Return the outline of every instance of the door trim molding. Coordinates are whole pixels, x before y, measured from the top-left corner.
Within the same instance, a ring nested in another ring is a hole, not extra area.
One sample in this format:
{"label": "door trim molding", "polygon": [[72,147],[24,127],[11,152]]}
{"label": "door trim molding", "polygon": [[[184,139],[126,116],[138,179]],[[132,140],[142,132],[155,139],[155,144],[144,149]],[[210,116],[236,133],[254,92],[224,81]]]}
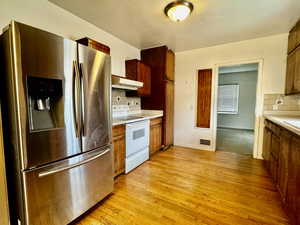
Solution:
{"label": "door trim molding", "polygon": [[254,141],[253,149],[252,153],[254,158],[261,159],[262,139],[260,138],[261,134],[261,122],[263,114],[263,93],[262,89],[263,69],[263,64],[264,62],[262,58],[254,58],[256,59],[236,60],[238,61],[221,62],[214,65],[213,70],[213,81],[212,88],[213,86],[212,101],[212,123],[211,125],[213,134],[212,135],[212,147],[213,151],[216,151],[217,126],[217,105],[218,89],[219,71],[219,67],[226,66],[231,66],[235,65],[242,64],[258,63],[258,73],[257,82],[256,95],[255,118]]}

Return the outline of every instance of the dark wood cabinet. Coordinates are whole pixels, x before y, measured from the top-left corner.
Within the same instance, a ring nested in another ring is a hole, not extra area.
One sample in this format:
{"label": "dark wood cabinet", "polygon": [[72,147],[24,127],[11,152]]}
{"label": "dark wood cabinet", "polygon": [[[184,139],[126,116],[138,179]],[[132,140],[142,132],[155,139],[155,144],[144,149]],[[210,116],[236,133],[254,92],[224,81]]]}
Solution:
{"label": "dark wood cabinet", "polygon": [[162,118],[156,118],[150,120],[150,153],[149,151],[150,156],[152,155],[161,149],[162,145]]}
{"label": "dark wood cabinet", "polygon": [[291,140],[292,136],[291,136],[290,132],[286,131],[287,130],[282,130],[280,138],[280,150],[278,156],[278,184],[277,182],[278,189],[281,195],[281,197],[284,203],[286,202],[287,195],[288,175],[288,171],[290,152]]}
{"label": "dark wood cabinet", "polygon": [[272,132],[268,127],[268,123],[266,119],[265,121],[264,137],[263,148],[263,153],[262,155],[265,161],[265,163],[268,169],[270,166],[271,149],[271,144]]}
{"label": "dark wood cabinet", "polygon": [[293,27],[289,33],[288,44],[288,54],[292,52],[299,44],[300,46],[300,21],[298,21],[298,23]]}
{"label": "dark wood cabinet", "polygon": [[289,131],[284,128],[277,125],[266,119],[265,124],[264,136],[263,151],[263,157],[280,194],[283,204],[290,218],[293,225],[300,225],[300,136],[297,135]]}
{"label": "dark wood cabinet", "polygon": [[288,175],[287,196],[287,206],[288,212],[292,221],[292,224],[299,225],[300,223],[300,138],[298,137],[292,137],[291,144],[288,172],[289,176]]}
{"label": "dark wood cabinet", "polygon": [[289,34],[288,47],[287,66],[286,73],[286,83],[285,92],[287,95],[292,94],[296,94],[300,93],[300,20],[293,28],[290,32]]}
{"label": "dark wood cabinet", "polygon": [[174,109],[174,80],[175,60],[175,56],[173,52],[166,47],[168,46],[163,46],[154,48],[142,50],[141,53],[141,61],[150,66],[151,68],[151,95],[147,97],[142,97],[141,102],[143,109],[156,110],[164,110],[163,125],[163,145],[167,147],[173,145]]}
{"label": "dark wood cabinet", "polygon": [[114,158],[114,176],[120,175],[121,174],[125,172],[125,153],[126,149],[125,140],[125,125],[116,125],[118,126],[114,126],[112,130],[112,135]]}
{"label": "dark wood cabinet", "polygon": [[110,55],[110,48],[108,46],[96,41],[86,37],[78,40],[76,41],[79,43],[95,49],[99,51],[103,52],[109,55]]}
{"label": "dark wood cabinet", "polygon": [[133,80],[139,81],[144,83],[144,85],[143,87],[138,89],[138,95],[141,96],[150,96],[151,94],[151,71],[150,67],[140,61],[136,59],[132,59],[134,60],[128,60],[125,62],[126,68],[126,78]]}

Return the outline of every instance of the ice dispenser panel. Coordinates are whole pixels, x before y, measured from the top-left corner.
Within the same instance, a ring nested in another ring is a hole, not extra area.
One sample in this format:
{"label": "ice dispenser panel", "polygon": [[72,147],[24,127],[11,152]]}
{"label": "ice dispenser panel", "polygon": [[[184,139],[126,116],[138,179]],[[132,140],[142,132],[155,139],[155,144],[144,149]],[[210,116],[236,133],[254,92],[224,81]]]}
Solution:
{"label": "ice dispenser panel", "polygon": [[31,131],[37,131],[47,129],[64,128],[64,112],[63,89],[63,79],[56,79],[36,77],[28,77],[27,79],[29,110],[30,120],[29,118],[30,128]]}

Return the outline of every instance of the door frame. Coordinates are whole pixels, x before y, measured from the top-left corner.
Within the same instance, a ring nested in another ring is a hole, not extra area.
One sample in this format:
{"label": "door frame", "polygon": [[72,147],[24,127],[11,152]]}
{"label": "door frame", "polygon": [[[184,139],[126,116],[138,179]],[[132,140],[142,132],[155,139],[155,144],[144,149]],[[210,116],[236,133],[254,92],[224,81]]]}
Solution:
{"label": "door frame", "polygon": [[217,129],[217,119],[218,115],[217,114],[218,92],[219,70],[220,67],[227,66],[232,66],[242,64],[247,64],[258,63],[258,72],[256,92],[255,118],[254,139],[253,150],[252,152],[253,158],[260,158],[259,154],[259,150],[260,142],[259,144],[260,130],[260,117],[263,113],[263,93],[262,89],[263,69],[263,59],[259,58],[260,59],[254,59],[226,62],[218,63],[214,65],[213,88],[212,107],[213,121],[212,125],[213,133],[213,138],[212,149],[216,152]]}

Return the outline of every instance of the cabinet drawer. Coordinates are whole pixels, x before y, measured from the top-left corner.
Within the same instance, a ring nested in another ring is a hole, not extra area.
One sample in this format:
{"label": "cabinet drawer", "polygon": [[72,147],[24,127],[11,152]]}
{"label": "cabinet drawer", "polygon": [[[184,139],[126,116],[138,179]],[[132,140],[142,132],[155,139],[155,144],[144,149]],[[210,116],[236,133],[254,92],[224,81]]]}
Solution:
{"label": "cabinet drawer", "polygon": [[112,132],[112,136],[115,137],[122,135],[125,135],[125,125],[122,124],[122,125],[113,126]]}
{"label": "cabinet drawer", "polygon": [[160,118],[151,119],[150,122],[150,126],[153,126],[157,124],[161,124],[162,122],[162,117],[158,117]]}

